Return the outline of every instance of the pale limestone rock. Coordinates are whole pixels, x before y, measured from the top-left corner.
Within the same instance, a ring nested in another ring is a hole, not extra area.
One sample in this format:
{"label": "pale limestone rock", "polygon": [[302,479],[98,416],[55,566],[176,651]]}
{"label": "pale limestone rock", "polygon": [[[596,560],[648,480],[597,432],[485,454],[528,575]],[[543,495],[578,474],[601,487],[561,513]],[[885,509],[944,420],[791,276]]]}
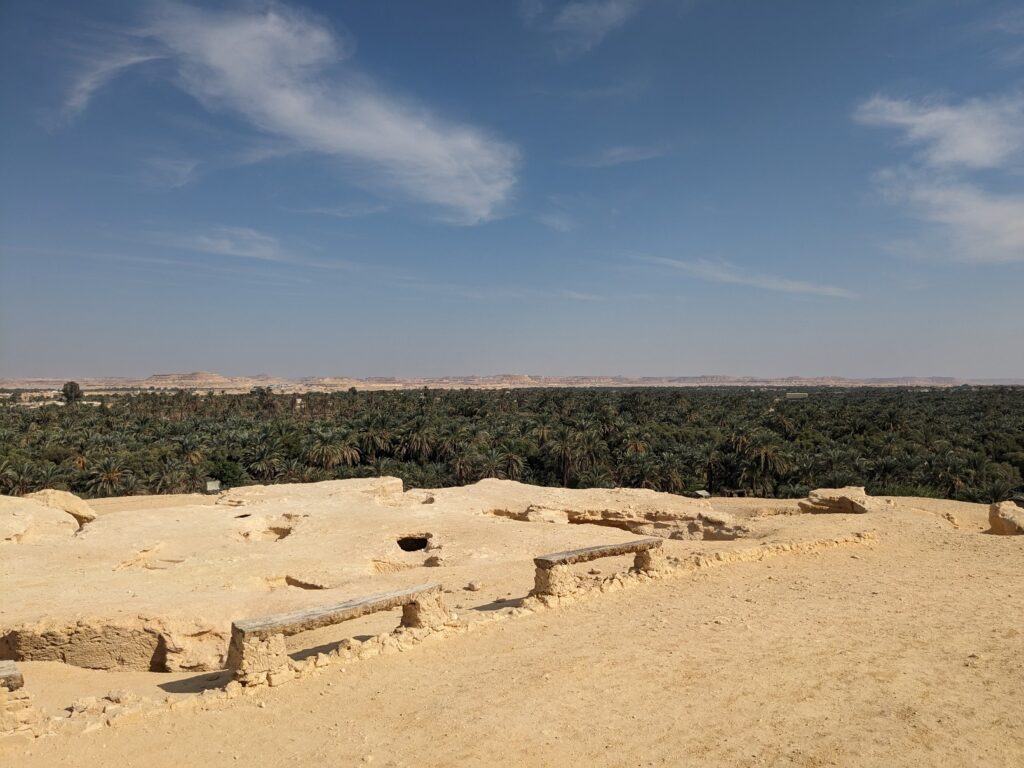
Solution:
{"label": "pale limestone rock", "polygon": [[989,510],[989,521],[992,533],[1002,535],[1024,535],[1024,508],[1019,507],[1011,500],[991,504]]}
{"label": "pale limestone rock", "polygon": [[849,487],[835,489],[818,489],[811,491],[807,499],[800,501],[798,505],[801,511],[807,513],[860,514],[882,511],[891,508],[891,504],[881,499],[873,498],[867,495],[864,487]]}
{"label": "pale limestone rock", "polygon": [[18,497],[0,496],[0,544],[6,543],[33,542],[51,538],[68,538],[80,528],[74,519],[62,511],[47,506],[39,501]]}
{"label": "pale limestone rock", "polygon": [[277,670],[279,671],[270,672],[267,676],[267,682],[271,687],[275,687],[294,679],[295,675],[290,669]]}
{"label": "pale limestone rock", "polygon": [[33,499],[51,508],[61,510],[72,516],[81,527],[96,520],[97,516],[94,510],[81,498],[67,491],[51,489],[47,489],[28,494],[24,498]]}

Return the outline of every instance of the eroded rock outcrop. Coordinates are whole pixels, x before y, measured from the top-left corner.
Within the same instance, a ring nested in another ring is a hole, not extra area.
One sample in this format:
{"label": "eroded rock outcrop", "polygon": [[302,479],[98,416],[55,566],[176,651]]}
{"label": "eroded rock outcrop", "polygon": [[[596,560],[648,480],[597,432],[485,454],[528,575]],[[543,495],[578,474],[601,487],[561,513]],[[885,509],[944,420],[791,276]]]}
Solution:
{"label": "eroded rock outcrop", "polygon": [[76,520],[80,527],[95,520],[97,516],[94,510],[82,499],[74,494],[66,491],[51,489],[46,489],[33,493],[27,494],[25,498],[37,501],[48,507],[66,512]]}
{"label": "eroded rock outcrop", "polygon": [[0,543],[5,542],[15,543],[41,539],[49,537],[68,538],[80,528],[78,522],[62,510],[55,509],[35,500],[15,497],[0,496]]}
{"label": "eroded rock outcrop", "polygon": [[730,540],[743,537],[749,530],[728,513],[717,511],[706,501],[690,501],[684,509],[665,509],[634,504],[625,505],[621,508],[590,508],[586,506],[569,504],[559,508],[538,504],[530,504],[524,509],[493,509],[489,514],[524,522],[566,524],[586,524],[613,527],[643,536],[658,536],[671,539]]}
{"label": "eroded rock outcrop", "polygon": [[218,669],[224,657],[229,633],[207,626],[195,625],[185,622],[178,624],[138,617],[133,619],[99,620],[82,620],[66,623],[45,621],[22,625],[8,630],[0,637],[0,656],[22,660],[56,661],[91,669],[109,669],[124,668],[154,671],[183,671]]}
{"label": "eroded rock outcrop", "polygon": [[992,504],[989,509],[989,521],[992,533],[1002,535],[1024,535],[1024,508],[1019,507],[1012,501],[1005,501]]}
{"label": "eroded rock outcrop", "polygon": [[862,514],[893,509],[892,503],[886,500],[868,496],[864,488],[851,486],[836,489],[818,489],[811,491],[806,500],[800,501],[798,505],[800,510],[805,513],[820,514]]}

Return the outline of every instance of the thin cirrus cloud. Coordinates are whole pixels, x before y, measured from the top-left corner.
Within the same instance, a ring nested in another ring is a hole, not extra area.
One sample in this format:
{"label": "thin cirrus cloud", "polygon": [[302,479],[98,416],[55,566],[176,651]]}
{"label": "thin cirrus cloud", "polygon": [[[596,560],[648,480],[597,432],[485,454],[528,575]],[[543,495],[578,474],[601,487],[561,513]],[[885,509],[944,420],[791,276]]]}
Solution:
{"label": "thin cirrus cloud", "polygon": [[953,177],[946,177],[902,168],[883,171],[876,175],[877,182],[886,199],[906,207],[915,217],[938,228],[938,243],[933,236],[920,245],[898,243],[893,245],[893,250],[916,256],[924,252],[938,252],[956,260],[979,264],[1001,264],[1024,261],[1024,195],[991,192],[974,183]]}
{"label": "thin cirrus cloud", "polygon": [[203,231],[182,233],[150,233],[143,238],[147,243],[175,250],[243,259],[261,262],[285,264],[297,267],[311,267],[330,270],[351,270],[354,266],[349,262],[338,259],[327,261],[311,258],[297,253],[286,247],[275,237],[251,228],[222,226]]}
{"label": "thin cirrus cloud", "polygon": [[551,230],[562,233],[567,233],[573,231],[576,227],[576,222],[574,218],[565,212],[557,211],[554,211],[541,214],[537,217],[538,221]]}
{"label": "thin cirrus cloud", "polygon": [[935,101],[916,102],[875,96],[860,105],[853,115],[857,121],[870,126],[893,128],[902,132],[904,142],[917,148],[909,163],[875,173],[876,182],[886,201],[900,206],[929,227],[922,238],[927,242],[916,247],[902,242],[895,248],[901,251],[937,253],[950,259],[979,264],[994,264],[1024,261],[1024,195],[988,188],[994,177],[1002,176],[1012,186],[1019,183],[1019,165],[1024,155],[1024,96],[1012,95],[968,100],[958,104]]}
{"label": "thin cirrus cloud", "polygon": [[[984,36],[986,44],[996,59],[1009,66],[1020,64],[1024,59],[1024,9],[1015,9],[986,20],[975,27],[975,31]],[[996,38],[993,45],[992,37]]]}
{"label": "thin cirrus cloud", "polygon": [[165,233],[156,233],[147,237],[148,242],[165,247],[221,256],[226,256],[270,262],[293,263],[297,260],[285,250],[277,238],[250,228],[225,226],[202,232],[173,234]]}
{"label": "thin cirrus cloud", "polygon": [[634,77],[630,78],[620,78],[606,84],[576,90],[571,94],[574,99],[581,102],[604,101],[620,101],[636,98],[649,89],[651,85],[649,80],[643,77]]}
{"label": "thin cirrus cloud", "polygon": [[1018,96],[986,99],[975,99],[956,104],[937,102],[919,102],[875,96],[859,105],[854,118],[865,125],[900,129],[906,142],[921,147],[923,161],[931,167],[979,169],[997,168],[1021,153],[1024,148],[1024,97]]}
{"label": "thin cirrus cloud", "polygon": [[475,224],[496,217],[511,198],[517,181],[518,149],[478,128],[445,120],[424,107],[396,97],[351,68],[337,73],[334,65],[351,57],[353,45],[318,19],[282,4],[272,4],[266,11],[208,10],[174,2],[158,3],[142,27],[131,35],[133,47],[148,45],[153,53],[101,54],[79,76],[66,101],[65,111],[74,115],[84,110],[97,90],[126,68],[155,58],[168,58],[175,72],[174,82],[211,111],[229,111],[244,118],[251,126],[292,146],[296,151],[314,152],[337,159],[365,186],[397,193],[414,201],[434,206],[452,223]]}
{"label": "thin cirrus cloud", "polygon": [[669,150],[662,146],[612,146],[590,155],[576,158],[566,161],[569,165],[588,168],[603,168],[655,159],[665,156]]}
{"label": "thin cirrus cloud", "polygon": [[327,207],[316,207],[296,209],[287,209],[292,212],[298,213],[322,215],[342,219],[352,219],[370,216],[388,211],[390,207],[384,203],[362,203],[356,202]]}
{"label": "thin cirrus cloud", "polygon": [[519,0],[518,5],[518,13],[523,22],[527,26],[531,26],[545,11],[544,3],[540,0]]}
{"label": "thin cirrus cloud", "polygon": [[190,158],[151,157],[145,161],[145,179],[159,187],[179,188],[187,185],[195,178],[200,164],[198,160]]}
{"label": "thin cirrus cloud", "polygon": [[832,298],[854,299],[858,296],[849,290],[835,286],[774,276],[742,269],[727,262],[702,259],[692,260],[681,260],[659,257],[644,257],[639,260],[654,264],[671,268],[710,282],[747,286],[772,291],[788,293],[817,295]]}
{"label": "thin cirrus cloud", "polygon": [[585,53],[598,46],[611,32],[625,24],[641,8],[642,0],[576,0],[565,5],[551,21],[549,29],[558,39],[557,48],[562,53],[568,55]]}
{"label": "thin cirrus cloud", "polygon": [[188,185],[205,174],[214,170],[247,166],[295,154],[302,150],[291,145],[257,143],[240,150],[222,154],[216,157],[202,160],[194,157],[164,157],[158,156],[147,158],[144,162],[143,179],[157,187],[178,188]]}
{"label": "thin cirrus cloud", "polygon": [[109,83],[125,70],[143,63],[163,58],[163,56],[155,53],[146,53],[130,49],[123,49],[110,52],[99,58],[85,63],[84,70],[75,80],[64,102],[62,116],[69,121],[85,110],[96,92]]}

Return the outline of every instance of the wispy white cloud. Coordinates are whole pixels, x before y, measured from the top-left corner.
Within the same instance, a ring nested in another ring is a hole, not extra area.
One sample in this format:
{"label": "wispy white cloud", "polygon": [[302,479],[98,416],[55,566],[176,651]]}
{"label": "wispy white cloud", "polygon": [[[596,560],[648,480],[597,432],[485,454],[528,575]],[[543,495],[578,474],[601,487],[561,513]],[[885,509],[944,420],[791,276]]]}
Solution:
{"label": "wispy white cloud", "polygon": [[175,188],[187,186],[206,174],[220,170],[252,165],[295,154],[303,150],[292,145],[287,145],[280,143],[255,142],[249,146],[202,159],[195,157],[167,157],[159,156],[148,158],[144,161],[143,180],[157,186]]}
{"label": "wispy white cloud", "polygon": [[560,297],[570,300],[588,302],[597,302],[604,301],[605,297],[595,294],[571,290],[563,290],[558,293]]}
{"label": "wispy white cloud", "polygon": [[[39,256],[69,258],[79,262],[89,260],[103,261],[136,267],[144,271],[194,280],[197,276],[204,279],[211,274],[229,278],[233,284],[242,281],[286,287],[314,284],[314,279],[297,274],[295,270],[281,266],[269,265],[265,268],[258,268],[241,271],[234,265],[187,258],[150,255],[128,254],[105,250],[47,249],[20,247],[15,246],[2,249],[33,254]],[[120,277],[124,277],[125,266],[121,266]]]}
{"label": "wispy white cloud", "polygon": [[1024,155],[1024,94],[972,99],[956,104],[933,101],[916,102],[876,96],[861,104],[853,116],[863,124],[901,129],[905,141],[920,148],[910,163],[883,170],[874,176],[886,201],[904,207],[910,215],[930,226],[915,243],[901,242],[892,245],[893,251],[919,253],[973,263],[1004,263],[1024,261],[1024,195],[990,188],[1000,171],[1014,185]]}
{"label": "wispy white cloud", "polygon": [[545,10],[544,3],[540,0],[519,0],[518,5],[518,12],[520,17],[525,25],[530,26],[543,14]]}
{"label": "wispy white cloud", "polygon": [[566,161],[569,165],[592,168],[602,168],[654,159],[665,156],[670,151],[664,146],[627,146],[614,146],[603,149],[596,153]]}
{"label": "wispy white cloud", "polygon": [[559,37],[558,47],[561,52],[568,55],[584,53],[599,45],[609,33],[625,24],[639,9],[643,0],[576,0],[564,6],[551,22],[549,29]]}
{"label": "wispy white cloud", "polygon": [[561,233],[567,233],[573,231],[576,226],[576,222],[574,218],[565,212],[559,211],[554,211],[541,214],[537,217],[538,221],[548,228]]}
{"label": "wispy white cloud", "polygon": [[[1018,8],[985,20],[976,26],[976,31],[986,36],[986,45],[992,52],[996,59],[1009,66],[1017,65],[1024,61],[1024,9]],[[991,41],[993,36],[997,37],[996,41]]]}
{"label": "wispy white cloud", "polygon": [[866,125],[897,128],[903,132],[905,141],[922,147],[922,161],[933,167],[962,167],[972,169],[996,168],[1017,157],[1024,149],[1024,96],[1016,95],[1008,97],[969,100],[956,105],[934,101],[919,102],[875,96],[861,104],[855,112],[855,119]]}
{"label": "wispy white cloud", "polygon": [[324,215],[336,218],[345,219],[361,218],[388,211],[390,207],[384,203],[356,202],[327,207],[317,207],[294,209],[287,209],[292,212],[299,213]]}
{"label": "wispy white cloud", "polygon": [[200,164],[199,160],[192,158],[151,157],[145,161],[145,179],[157,186],[174,188],[178,188],[189,184],[195,177]]}
{"label": "wispy white cloud", "polygon": [[581,102],[623,100],[632,99],[638,96],[650,88],[650,81],[642,77],[631,78],[614,80],[608,84],[578,89],[572,93],[573,98]]}
{"label": "wispy white cloud", "polygon": [[204,276],[213,274],[229,278],[233,282],[242,281],[282,287],[291,287],[313,284],[314,280],[280,268],[269,271],[265,269],[259,269],[240,271],[234,266],[184,259],[134,255],[124,256],[115,254],[104,257],[113,261],[150,267],[158,271],[171,272],[179,276],[184,274]]}
{"label": "wispy white cloud", "polygon": [[991,192],[961,179],[905,169],[883,171],[876,176],[879,185],[888,200],[906,206],[916,217],[940,228],[925,239],[927,244],[899,244],[895,250],[916,254],[925,253],[965,262],[998,264],[1024,261],[1024,195]]}
{"label": "wispy white cloud", "polygon": [[225,226],[202,232],[188,233],[155,233],[146,238],[152,243],[166,247],[202,253],[271,262],[293,262],[297,260],[284,249],[277,238],[250,228]]}
{"label": "wispy white cloud", "polygon": [[273,3],[264,10],[209,10],[168,1],[158,3],[136,36],[154,52],[113,58],[83,77],[68,101],[82,110],[95,90],[124,68],[149,58],[166,57],[174,64],[177,84],[212,111],[230,111],[245,118],[253,127],[297,149],[336,158],[360,184],[393,192],[440,209],[448,221],[472,225],[497,216],[512,197],[516,181],[519,150],[477,128],[445,120],[424,107],[398,97],[349,66],[339,69],[334,65],[353,56],[353,44],[322,21],[283,4]]}
{"label": "wispy white cloud", "polygon": [[79,62],[80,71],[74,80],[64,102],[62,114],[65,119],[73,118],[85,110],[96,92],[115,78],[123,71],[139,64],[163,58],[160,54],[131,49],[108,50],[86,57]]}
{"label": "wispy white cloud", "polygon": [[411,275],[395,276],[403,284],[413,289],[436,294],[446,294],[472,300],[485,301],[553,301],[600,302],[608,300],[603,296],[573,289],[550,289],[531,286],[493,285],[470,285],[452,282],[440,282]]}
{"label": "wispy white cloud", "polygon": [[851,299],[858,298],[856,294],[842,287],[774,276],[743,269],[723,261],[697,260],[681,260],[659,257],[639,257],[642,261],[675,269],[706,281],[748,286],[766,290],[789,293],[820,295],[825,297]]}
{"label": "wispy white cloud", "polygon": [[245,227],[222,226],[195,232],[155,232],[144,235],[141,239],[149,244],[181,251],[229,257],[253,261],[286,264],[296,267],[308,267],[332,270],[353,270],[353,264],[347,260],[333,258],[328,260],[310,257],[298,249],[287,247],[276,237],[261,231]]}

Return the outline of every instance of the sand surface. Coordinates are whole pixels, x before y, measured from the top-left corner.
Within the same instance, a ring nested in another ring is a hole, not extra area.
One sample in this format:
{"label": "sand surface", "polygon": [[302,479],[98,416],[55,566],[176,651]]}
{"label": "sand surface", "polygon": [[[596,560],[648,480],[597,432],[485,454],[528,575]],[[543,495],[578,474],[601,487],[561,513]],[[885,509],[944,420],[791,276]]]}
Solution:
{"label": "sand surface", "polygon": [[[31,661],[63,661],[83,667],[196,672],[222,669],[232,621],[316,607],[363,595],[428,583],[442,583],[456,608],[485,606],[528,592],[533,580],[532,557],[570,548],[632,540],[638,532],[660,532],[702,541],[706,529],[717,536],[749,534],[729,513],[717,513],[707,502],[638,490],[569,491],[534,487],[508,481],[485,481],[468,488],[405,491],[397,477],[308,484],[242,487],[218,496],[132,497],[95,503],[96,519],[81,526],[65,512],[44,506],[37,500],[0,497],[0,521],[8,531],[0,539],[0,584],[9,596],[0,606],[0,654]],[[424,548],[405,552],[398,542],[423,537]],[[487,586],[466,599],[462,592],[471,580]],[[777,525],[769,520],[757,534],[770,537]],[[590,520],[626,525],[631,529],[589,524]],[[579,516],[586,524],[573,524],[569,515]]]}
{"label": "sand surface", "polygon": [[[73,760],[77,766],[286,765],[759,765],[1024,766],[1024,537],[986,536],[984,506],[901,498],[894,513],[853,516],[795,516],[816,526],[826,517],[838,528],[869,525],[877,534],[876,541],[685,572],[502,621],[482,623],[472,632],[430,639],[408,651],[321,670],[314,676],[233,700],[161,712],[90,733],[0,742],[0,764],[50,767]],[[27,686],[38,692],[68,669],[62,664],[25,663]],[[76,674],[102,676],[98,686],[138,676],[139,687],[167,674],[78,670]],[[202,676],[176,676],[196,684]],[[739,511],[749,501],[729,501]]]}

